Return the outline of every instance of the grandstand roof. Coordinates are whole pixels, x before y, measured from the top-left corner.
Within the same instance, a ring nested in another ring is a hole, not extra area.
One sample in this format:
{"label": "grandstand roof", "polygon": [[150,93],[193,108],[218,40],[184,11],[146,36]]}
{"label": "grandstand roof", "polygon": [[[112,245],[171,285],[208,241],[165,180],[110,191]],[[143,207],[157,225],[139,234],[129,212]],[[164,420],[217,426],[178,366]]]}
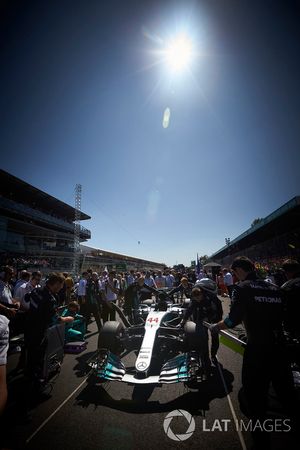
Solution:
{"label": "grandstand roof", "polygon": [[[65,218],[69,220],[74,220],[75,214],[75,208],[46,193],[24,181],[12,175],[5,171],[0,169],[1,191],[2,196],[18,202],[23,203],[32,207],[39,208],[43,211],[51,211],[58,216]],[[80,221],[81,220],[91,219],[91,217],[81,211]]]}
{"label": "grandstand roof", "polygon": [[158,265],[162,265],[165,266],[165,264],[163,263],[152,261],[147,260],[142,258],[139,258],[132,256],[121,254],[105,250],[95,248],[81,244],[80,245],[80,249],[82,253],[86,255],[90,255],[94,254],[100,256],[116,258],[133,262],[143,262],[150,263]]}
{"label": "grandstand roof", "polygon": [[210,256],[211,258],[220,257],[228,252],[228,250],[237,246],[241,249],[247,248],[255,243],[262,242],[274,236],[280,236],[280,235],[298,228],[300,224],[300,196],[296,196],[256,224],[231,241],[229,246],[226,245]]}

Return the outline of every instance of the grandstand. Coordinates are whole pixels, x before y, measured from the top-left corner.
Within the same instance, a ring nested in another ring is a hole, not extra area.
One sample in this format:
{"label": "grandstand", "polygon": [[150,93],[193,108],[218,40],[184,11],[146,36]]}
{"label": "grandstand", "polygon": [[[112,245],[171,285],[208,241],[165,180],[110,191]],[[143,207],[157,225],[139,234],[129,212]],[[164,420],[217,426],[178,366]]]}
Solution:
{"label": "grandstand", "polygon": [[131,270],[162,270],[167,266],[163,263],[155,262],[130,256],[119,254],[104,250],[94,248],[82,245],[80,247],[82,258],[81,264],[82,270],[89,268],[91,268],[97,271],[102,270],[106,267],[109,270],[115,270],[119,272],[123,272]]}
{"label": "grandstand", "polygon": [[[74,252],[75,208],[38,189],[14,176],[0,169],[1,192],[0,197],[0,264],[12,264],[19,270],[25,268],[29,270],[40,270],[47,272],[54,270],[71,272],[73,268]],[[80,253],[79,263],[80,271],[90,268],[100,270],[106,268],[121,271],[147,269],[163,269],[164,264],[93,248],[80,244]],[[91,232],[80,225],[80,243],[84,243],[91,238]],[[87,214],[80,212],[80,222],[92,218]]]}
{"label": "grandstand", "polygon": [[225,246],[210,256],[211,259],[219,263],[223,266],[229,266],[234,258],[241,255],[247,256],[253,260],[262,262],[266,261],[270,262],[287,258],[291,258],[300,260],[300,196],[296,196],[266,217],[261,220]]}
{"label": "grandstand", "polygon": [[[38,189],[1,169],[0,171],[1,190],[0,201],[0,253],[1,263],[14,263],[20,269],[24,267],[31,269],[50,270],[63,270],[70,271],[72,268],[74,252],[74,228],[75,208]],[[91,231],[81,226],[80,231],[80,242],[84,242],[91,238]],[[80,217],[81,221],[92,218],[86,214],[81,212]]]}

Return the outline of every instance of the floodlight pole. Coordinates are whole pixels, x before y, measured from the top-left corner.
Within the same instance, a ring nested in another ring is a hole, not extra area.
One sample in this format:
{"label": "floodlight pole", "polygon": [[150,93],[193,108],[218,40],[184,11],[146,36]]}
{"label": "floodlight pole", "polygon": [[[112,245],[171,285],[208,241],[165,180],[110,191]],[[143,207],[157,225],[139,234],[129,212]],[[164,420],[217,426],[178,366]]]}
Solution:
{"label": "floodlight pole", "polygon": [[75,206],[74,229],[74,247],[73,268],[73,272],[76,277],[79,273],[79,269],[80,249],[80,230],[81,208],[81,198],[82,188],[81,184],[76,184],[75,189]]}

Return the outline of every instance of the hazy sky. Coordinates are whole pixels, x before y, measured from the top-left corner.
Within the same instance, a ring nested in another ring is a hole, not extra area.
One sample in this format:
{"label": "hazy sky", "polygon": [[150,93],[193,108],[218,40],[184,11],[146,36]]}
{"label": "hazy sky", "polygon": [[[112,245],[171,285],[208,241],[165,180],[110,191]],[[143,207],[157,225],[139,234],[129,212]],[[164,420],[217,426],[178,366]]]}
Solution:
{"label": "hazy sky", "polygon": [[[82,225],[92,230],[91,246],[174,265],[178,263],[189,264],[197,255],[212,254],[225,244],[225,237],[234,238],[247,229],[255,217],[265,217],[300,192],[299,112],[300,108],[300,54],[299,7],[292,1],[209,0],[205,1],[142,1],[42,0],[21,2],[7,1],[1,8],[1,81],[0,86],[1,168],[73,206],[75,183],[82,183],[82,210],[93,218]],[[162,54],[170,40],[183,31],[193,44],[193,58],[188,68],[179,74],[171,71]],[[170,111],[169,128],[163,128],[163,114],[167,107]]]}

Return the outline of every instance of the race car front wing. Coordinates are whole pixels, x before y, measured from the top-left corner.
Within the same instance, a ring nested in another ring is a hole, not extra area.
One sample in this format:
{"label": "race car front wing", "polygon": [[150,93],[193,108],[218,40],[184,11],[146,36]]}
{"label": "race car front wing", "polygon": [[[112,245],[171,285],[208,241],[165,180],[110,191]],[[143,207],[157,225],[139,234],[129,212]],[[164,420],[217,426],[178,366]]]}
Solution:
{"label": "race car front wing", "polygon": [[118,356],[109,351],[103,351],[98,354],[97,359],[90,364],[90,365],[99,381],[119,381],[131,384],[168,384],[188,381],[191,378],[189,366],[189,355],[186,353],[175,357],[166,362],[163,366],[159,375],[152,375],[148,376],[145,373],[145,377],[141,378],[139,374],[132,374],[126,373],[126,367]]}

